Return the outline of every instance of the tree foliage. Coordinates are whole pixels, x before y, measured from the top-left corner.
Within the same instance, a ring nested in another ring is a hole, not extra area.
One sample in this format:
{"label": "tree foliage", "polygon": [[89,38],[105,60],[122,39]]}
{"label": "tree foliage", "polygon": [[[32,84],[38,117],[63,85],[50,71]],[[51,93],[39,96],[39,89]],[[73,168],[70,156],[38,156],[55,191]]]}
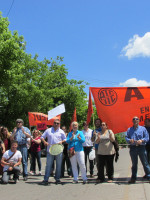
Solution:
{"label": "tree foliage", "polygon": [[125,133],[124,132],[122,133],[115,134],[115,136],[119,144],[127,144],[125,137]]}
{"label": "tree foliage", "polygon": [[55,60],[51,58],[46,60],[46,58],[42,61],[38,61],[38,55],[33,56],[25,52],[26,43],[23,37],[18,35],[17,31],[11,32],[8,27],[9,23],[7,18],[3,18],[0,14],[0,78],[0,117],[1,121],[0,124],[4,125],[11,129],[14,125],[15,120],[18,118],[24,119],[26,125],[28,125],[28,112],[41,112],[46,113],[53,108],[62,103],[64,103],[66,108],[66,112],[62,116],[62,124],[69,127],[70,123],[75,107],[76,107],[77,111],[77,116],[79,123],[86,119],[87,111],[86,93],[84,91],[85,84],[84,81],[77,81],[73,79],[69,80],[67,77],[68,73],[67,69],[63,63],[63,58],[58,56]]}

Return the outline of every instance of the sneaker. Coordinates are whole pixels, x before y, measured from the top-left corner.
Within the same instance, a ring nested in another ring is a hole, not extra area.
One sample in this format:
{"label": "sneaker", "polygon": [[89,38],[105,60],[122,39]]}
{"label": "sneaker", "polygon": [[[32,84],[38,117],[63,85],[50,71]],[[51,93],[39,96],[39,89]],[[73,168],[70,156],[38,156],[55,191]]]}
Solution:
{"label": "sneaker", "polygon": [[28,173],[31,175],[35,175],[35,172],[31,171]]}
{"label": "sneaker", "polygon": [[77,180],[73,180],[72,182],[73,184],[77,184],[79,182]]}
{"label": "sneaker", "polygon": [[1,185],[2,184],[9,184],[6,182],[2,181]]}
{"label": "sneaker", "polygon": [[40,170],[38,175],[41,176],[42,174]]}
{"label": "sneaker", "polygon": [[92,174],[91,173],[90,178],[93,178],[95,176]]}
{"label": "sneaker", "polygon": [[83,183],[84,184],[88,184],[88,180],[84,180]]}
{"label": "sneaker", "polygon": [[128,182],[130,184],[135,184],[136,182],[136,180],[131,178]]}
{"label": "sneaker", "polygon": [[97,178],[96,181],[98,183],[102,183],[106,180],[102,180]]}
{"label": "sneaker", "polygon": [[108,183],[112,183],[114,181],[110,179],[106,182]]}
{"label": "sneaker", "polygon": [[26,176],[22,179],[25,181],[29,180],[28,179],[28,177]]}
{"label": "sneaker", "polygon": [[58,184],[62,184],[63,183],[59,180],[55,180],[57,181],[54,183]]}
{"label": "sneaker", "polygon": [[143,179],[147,179],[147,176],[145,175],[144,174]]}
{"label": "sneaker", "polygon": [[14,179],[14,184],[18,183],[20,181],[18,179]]}
{"label": "sneaker", "polygon": [[43,180],[40,184],[41,185],[43,185],[47,186],[48,185],[48,181]]}

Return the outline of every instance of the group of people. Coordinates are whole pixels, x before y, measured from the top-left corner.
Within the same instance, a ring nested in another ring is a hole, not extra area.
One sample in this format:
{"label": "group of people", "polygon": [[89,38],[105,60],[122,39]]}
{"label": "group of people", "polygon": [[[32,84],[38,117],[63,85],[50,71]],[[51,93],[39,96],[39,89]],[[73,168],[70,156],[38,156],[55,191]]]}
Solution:
{"label": "group of people", "polygon": [[[40,141],[41,134],[38,130],[34,130],[31,137],[31,133],[28,128],[23,126],[24,123],[22,119],[17,119],[16,122],[16,126],[13,130],[11,134],[9,133],[7,128],[5,127],[1,127],[0,132],[0,156],[1,164],[0,166],[4,166],[2,174],[3,174],[3,178],[2,179],[4,183],[8,183],[10,175],[15,173],[14,177],[14,181],[17,182],[20,173],[20,169],[21,168],[17,167],[17,172],[15,167],[12,171],[12,168],[8,168],[8,166],[12,164],[16,166],[17,160],[17,157],[19,162],[17,165],[18,167],[20,164],[20,158],[22,162],[23,176],[24,181],[27,181],[28,177],[28,173],[27,169],[28,163],[28,159],[29,153],[30,152],[31,159],[30,172],[31,174],[35,173],[35,168],[36,158],[37,160],[39,171],[39,175],[41,175],[41,145],[40,147],[41,139]],[[18,157],[21,152],[21,157]],[[14,151],[16,153],[13,155]],[[29,151],[29,147],[30,147],[30,151]],[[19,154],[17,153],[20,152]]]}
{"label": "group of people", "polygon": [[[34,175],[36,171],[35,163],[37,158],[39,171],[39,175],[41,175],[41,141],[47,148],[47,155],[44,179],[41,184],[44,185],[48,185],[49,178],[53,172],[54,164],[54,160],[56,161],[55,180],[57,184],[62,183],[60,179],[64,176],[65,162],[67,167],[68,176],[73,178],[72,184],[78,184],[79,170],[81,171],[81,176],[84,184],[88,183],[87,174],[87,161],[89,158],[89,164],[90,177],[94,177],[94,163],[96,164],[97,170],[97,183],[102,183],[106,181],[106,173],[108,177],[107,182],[109,183],[113,182],[114,170],[114,157],[117,152],[115,147],[116,141],[113,131],[109,129],[107,123],[103,122],[99,119],[95,119],[95,129],[91,130],[86,122],[83,123],[83,131],[78,130],[78,122],[72,122],[72,131],[68,133],[65,126],[60,127],[60,119],[55,119],[52,127],[45,130],[42,136],[38,130],[34,130],[32,136],[30,130],[26,127],[23,126],[23,119],[16,119],[16,126],[10,135],[6,128],[4,132],[2,127],[0,131],[1,163],[4,166],[2,179],[3,183],[8,183],[10,174],[14,174],[14,182],[16,183],[19,177],[20,170],[19,166],[22,160],[24,182],[28,177],[27,165],[28,163],[28,145],[30,140],[31,146],[31,159],[30,174]],[[130,153],[132,164],[132,173],[130,183],[135,183],[137,176],[137,161],[139,155],[145,172],[144,178],[150,179],[150,142],[149,138],[150,128],[150,119],[145,119],[145,127],[139,125],[139,118],[136,116],[132,118],[133,126],[128,129],[126,135],[126,140],[130,147]],[[54,145],[63,145],[62,151],[57,154],[53,154],[50,150]],[[89,155],[94,152],[95,156],[90,160]],[[11,140],[11,146],[9,146],[9,142],[5,140]]]}

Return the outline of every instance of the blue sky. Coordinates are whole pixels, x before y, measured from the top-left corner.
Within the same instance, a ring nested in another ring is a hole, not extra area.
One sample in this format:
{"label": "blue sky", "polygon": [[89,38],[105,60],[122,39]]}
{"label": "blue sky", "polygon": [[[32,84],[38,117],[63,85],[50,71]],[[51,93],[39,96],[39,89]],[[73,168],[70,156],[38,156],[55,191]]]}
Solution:
{"label": "blue sky", "polygon": [[68,77],[69,79],[73,78],[77,80],[86,80],[90,85],[85,89],[88,94],[88,87],[104,87],[127,86],[145,86],[150,85],[150,5],[150,1],[146,0],[112,0],[92,0],[94,1],[88,0],[31,0],[0,0],[0,9],[3,17],[8,16],[10,22],[9,29],[12,31],[17,30],[19,35],[23,35],[26,42],[26,52],[30,53],[34,56],[37,52],[40,60],[53,57],[54,59],[58,56],[64,57],[64,62],[63,62],[68,70]]}

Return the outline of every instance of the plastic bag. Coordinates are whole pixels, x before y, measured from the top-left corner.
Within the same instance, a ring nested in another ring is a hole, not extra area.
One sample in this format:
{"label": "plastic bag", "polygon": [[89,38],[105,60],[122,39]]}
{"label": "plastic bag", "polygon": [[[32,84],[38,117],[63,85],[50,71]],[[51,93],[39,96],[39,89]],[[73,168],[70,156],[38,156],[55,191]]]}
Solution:
{"label": "plastic bag", "polygon": [[94,160],[95,158],[95,149],[92,149],[90,153],[89,154],[89,160]]}

